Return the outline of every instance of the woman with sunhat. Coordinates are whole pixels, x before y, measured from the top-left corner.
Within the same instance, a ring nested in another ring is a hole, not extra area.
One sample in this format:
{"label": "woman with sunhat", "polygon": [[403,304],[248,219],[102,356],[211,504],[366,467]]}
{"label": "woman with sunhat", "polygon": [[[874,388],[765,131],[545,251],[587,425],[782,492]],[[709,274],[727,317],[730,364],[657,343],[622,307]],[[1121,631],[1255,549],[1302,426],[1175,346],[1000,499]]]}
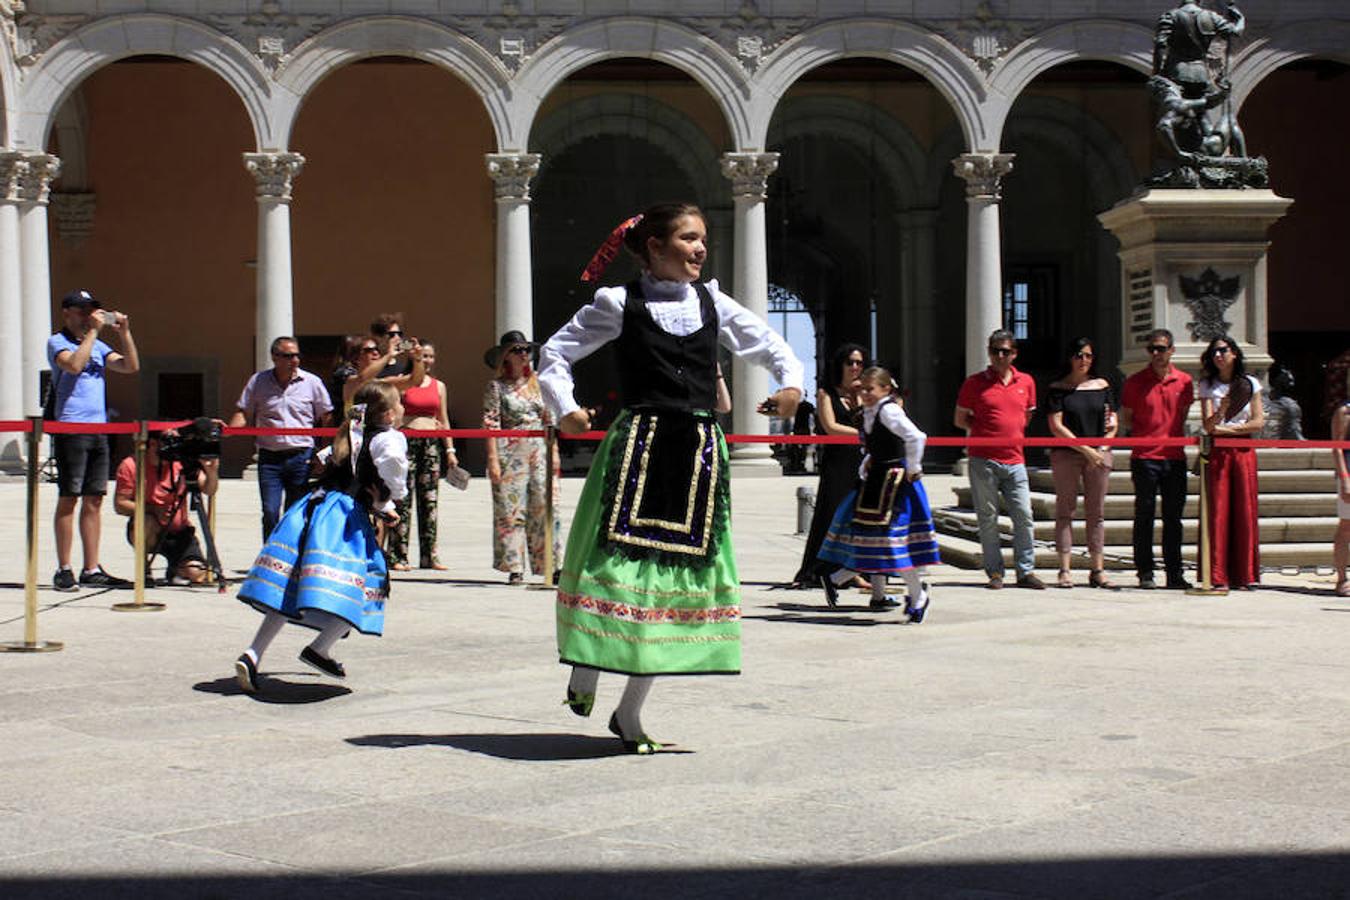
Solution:
{"label": "woman with sunhat", "polygon": [[738,673],[740,668],[739,581],[730,543],[728,461],[726,446],[715,418],[718,347],[770,369],[785,387],[760,408],[790,418],[801,398],[802,367],[789,346],[759,318],[719,291],[716,281],[698,282],[706,255],[706,224],[700,209],[688,204],[664,204],[623,223],[602,246],[581,280],[594,281],[623,245],[642,263],[642,277],[626,286],[605,287],[542,347],[540,382],[549,406],[566,434],[589,430],[591,414],[574,400],[573,364],[612,342],[617,352],[623,408],[598,447],[572,522],[556,603],[560,661],[573,667],[565,703],[579,716],[590,715],[601,670],[630,676],[609,727],[629,753],[648,754],[664,747],[645,735],[639,713],[656,675]]}
{"label": "woman with sunhat", "polygon": [[[493,512],[493,568],[508,573],[508,583],[515,585],[523,582],[526,564],[534,574],[546,575],[547,455],[546,442],[540,437],[506,437],[487,440],[487,472],[492,488]],[[484,428],[507,430],[539,430],[554,422],[545,405],[532,362],[539,346],[514,329],[503,334],[498,344],[485,352],[484,362],[497,373],[484,390],[483,421]],[[560,562],[559,478],[553,478],[553,566],[556,571]],[[555,447],[552,463],[556,476],[560,461]]]}

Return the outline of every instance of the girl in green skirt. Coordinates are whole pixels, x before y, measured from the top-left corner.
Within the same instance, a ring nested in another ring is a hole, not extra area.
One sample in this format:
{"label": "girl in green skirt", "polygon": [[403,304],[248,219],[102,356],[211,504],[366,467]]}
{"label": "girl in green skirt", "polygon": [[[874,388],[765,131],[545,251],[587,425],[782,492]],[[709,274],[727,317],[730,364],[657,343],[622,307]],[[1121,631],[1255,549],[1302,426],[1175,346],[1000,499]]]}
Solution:
{"label": "girl in green skirt", "polygon": [[629,752],[647,754],[662,748],[644,734],[639,714],[655,675],[736,674],[740,669],[739,583],[730,538],[730,501],[727,448],[716,419],[719,344],[738,356],[769,368],[784,387],[760,407],[777,416],[791,416],[801,397],[802,367],[787,343],[758,317],[718,290],[716,281],[698,282],[706,254],[706,224],[697,206],[665,203],[621,224],[596,254],[581,280],[594,281],[623,246],[641,261],[642,277],[627,285],[603,288],[541,349],[539,382],[563,433],[589,431],[592,411],[580,408],[573,395],[573,364],[611,342],[616,346],[624,408],[597,449],[570,531],[557,596],[557,635],[561,662],[573,666],[566,702],[577,715],[590,715],[601,670],[630,676],[609,727]]}

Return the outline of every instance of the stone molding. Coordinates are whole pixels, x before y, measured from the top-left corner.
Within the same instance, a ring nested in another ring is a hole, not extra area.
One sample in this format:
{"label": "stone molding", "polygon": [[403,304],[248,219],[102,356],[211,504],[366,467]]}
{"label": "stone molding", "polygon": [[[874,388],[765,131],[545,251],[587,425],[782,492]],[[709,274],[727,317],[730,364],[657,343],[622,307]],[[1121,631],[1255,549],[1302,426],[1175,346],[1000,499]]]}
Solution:
{"label": "stone molding", "polygon": [[57,234],[62,241],[73,247],[78,247],[93,234],[96,205],[96,194],[91,192],[71,192],[55,191],[50,194],[50,215]]}
{"label": "stone molding", "polygon": [[207,18],[211,24],[232,37],[257,56],[269,72],[275,72],[301,42],[323,30],[332,20],[332,16],[324,14],[316,15],[287,13],[284,9],[284,4],[275,0],[264,0],[256,11],[245,14],[214,14]]}
{"label": "stone molding", "polygon": [[305,157],[297,153],[270,152],[272,153],[244,153],[243,157],[245,166],[255,179],[257,196],[260,202],[266,200],[288,203],[292,200],[292,185],[294,177],[299,174],[305,162]]}
{"label": "stone molding", "polygon": [[61,169],[61,160],[54,155],[42,153],[26,154],[28,169],[23,179],[21,187],[23,201],[40,205],[48,205],[51,190],[51,183],[59,176]]}
{"label": "stone molding", "polygon": [[23,0],[0,0],[0,28],[10,48],[15,63],[23,68],[34,65],[47,50],[76,29],[90,20],[91,16],[80,14],[64,14],[48,15],[28,11]]}
{"label": "stone molding", "polygon": [[519,153],[497,154],[486,154],[486,164],[488,175],[494,180],[495,196],[497,200],[529,202],[530,198],[530,181],[537,175],[542,156],[534,153]]}
{"label": "stone molding", "polygon": [[721,159],[722,174],[732,182],[732,192],[734,199],[748,198],[758,200],[767,199],[767,178],[776,171],[780,155],[776,152],[768,153],[737,153],[733,152],[724,154]]}
{"label": "stone molding", "polygon": [[980,200],[996,202],[1001,199],[1001,179],[1012,171],[1014,154],[988,153],[973,153],[959,155],[953,162],[955,174],[966,182],[966,195],[969,200]]}

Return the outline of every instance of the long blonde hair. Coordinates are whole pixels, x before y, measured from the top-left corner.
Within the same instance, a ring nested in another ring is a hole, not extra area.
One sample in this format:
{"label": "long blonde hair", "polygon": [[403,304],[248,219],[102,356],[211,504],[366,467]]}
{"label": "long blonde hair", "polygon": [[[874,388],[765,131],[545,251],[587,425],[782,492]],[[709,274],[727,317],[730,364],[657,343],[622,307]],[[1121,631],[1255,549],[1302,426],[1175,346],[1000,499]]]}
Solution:
{"label": "long blonde hair", "polygon": [[331,461],[332,466],[341,466],[349,460],[351,453],[351,427],[359,410],[364,409],[362,424],[366,428],[382,425],[386,414],[396,406],[399,401],[399,392],[386,382],[373,380],[363,385],[355,394],[346,419],[340,428],[334,440]]}

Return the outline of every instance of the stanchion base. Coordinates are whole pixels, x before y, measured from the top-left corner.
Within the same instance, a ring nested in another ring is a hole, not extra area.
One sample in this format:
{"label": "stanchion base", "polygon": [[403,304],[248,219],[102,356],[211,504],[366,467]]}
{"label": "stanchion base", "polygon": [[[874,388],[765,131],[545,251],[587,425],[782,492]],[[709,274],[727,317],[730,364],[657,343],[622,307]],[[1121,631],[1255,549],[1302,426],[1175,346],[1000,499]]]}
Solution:
{"label": "stanchion base", "polygon": [[10,652],[15,653],[41,653],[58,651],[62,650],[64,646],[63,642],[47,641],[30,642],[0,642],[0,653]]}
{"label": "stanchion base", "polygon": [[526,586],[526,590],[543,591],[557,591],[557,585],[548,583],[531,583]]}
{"label": "stanchion base", "polygon": [[120,612],[143,612],[162,611],[166,608],[166,604],[158,602],[145,602],[141,603],[131,602],[114,603],[109,609]]}
{"label": "stanchion base", "polygon": [[1229,594],[1228,588],[1211,588],[1207,589],[1200,587],[1193,587],[1185,591],[1186,595],[1197,596],[1225,596]]}

